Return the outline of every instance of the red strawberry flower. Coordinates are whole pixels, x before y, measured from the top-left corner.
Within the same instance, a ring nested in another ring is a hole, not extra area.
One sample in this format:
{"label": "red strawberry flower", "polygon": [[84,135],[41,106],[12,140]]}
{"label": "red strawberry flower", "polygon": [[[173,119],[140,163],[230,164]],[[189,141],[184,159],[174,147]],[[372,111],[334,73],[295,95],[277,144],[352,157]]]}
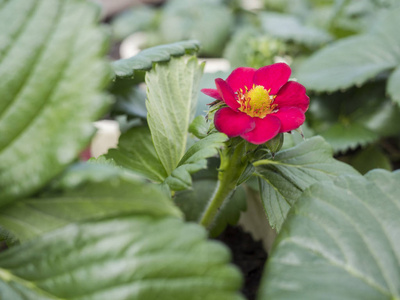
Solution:
{"label": "red strawberry flower", "polygon": [[309,105],[309,98],[306,94],[305,87],[294,81],[288,81],[291,74],[291,69],[286,63],[277,63],[271,65],[265,66],[257,70],[249,67],[243,67],[235,69],[228,77],[226,81],[220,78],[215,79],[216,89],[202,89],[203,93],[218,100],[223,101],[227,106],[223,107],[216,112],[214,118],[215,128],[219,131],[224,133],[230,137],[240,136],[249,142],[255,144],[262,144],[273,138],[280,133],[287,132],[296,129],[305,122],[305,113]]}

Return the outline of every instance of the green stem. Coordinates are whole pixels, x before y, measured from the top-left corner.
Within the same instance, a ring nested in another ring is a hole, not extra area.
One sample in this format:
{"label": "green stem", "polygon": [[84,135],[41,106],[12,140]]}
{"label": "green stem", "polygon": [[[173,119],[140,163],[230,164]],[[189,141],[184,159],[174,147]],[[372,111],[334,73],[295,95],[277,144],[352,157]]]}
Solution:
{"label": "green stem", "polygon": [[272,164],[276,164],[280,165],[283,164],[278,161],[276,161],[268,159],[262,159],[264,160],[260,160],[253,163],[254,167],[256,167],[261,165]]}
{"label": "green stem", "polygon": [[199,222],[202,225],[206,228],[209,229],[213,222],[216,216],[226,199],[230,198],[235,190],[239,179],[243,172],[246,168],[248,161],[245,156],[245,143],[243,142],[236,146],[232,154],[232,150],[228,147],[221,151],[221,162],[218,175],[218,183],[215,191],[212,197],[202,215]]}

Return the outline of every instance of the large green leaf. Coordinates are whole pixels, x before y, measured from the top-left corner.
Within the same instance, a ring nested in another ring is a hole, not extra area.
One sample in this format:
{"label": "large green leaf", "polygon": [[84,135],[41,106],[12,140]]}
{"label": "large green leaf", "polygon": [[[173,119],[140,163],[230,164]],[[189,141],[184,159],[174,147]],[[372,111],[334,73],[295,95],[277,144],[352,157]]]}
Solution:
{"label": "large green leaf", "polygon": [[95,120],[103,113],[108,101],[101,92],[109,78],[110,72],[108,64],[102,58],[106,49],[106,39],[104,33],[96,24],[99,10],[92,4],[79,0],[64,1],[44,0],[13,0],[3,2],[0,8],[0,83],[0,205],[12,201],[13,198],[25,196],[36,191],[73,161],[88,142],[94,131],[91,121]]}
{"label": "large green leaf", "polygon": [[148,89],[146,105],[148,112],[148,121],[155,149],[161,162],[168,174],[171,174],[178,164],[185,152],[186,148],[187,135],[189,126],[194,116],[196,108],[198,88],[203,69],[203,64],[199,65],[196,58],[192,57],[188,60],[185,58],[173,59],[167,64],[157,64],[155,68],[146,74],[147,89]]}
{"label": "large green leaf", "polygon": [[11,232],[20,242],[24,242],[44,233],[73,222],[85,220],[93,220],[120,215],[128,215],[171,216],[180,217],[181,213],[173,204],[171,200],[156,186],[148,183],[142,178],[116,167],[98,164],[79,165],[68,170],[52,189],[37,197],[21,200],[2,209],[0,213],[0,226]]}
{"label": "large green leaf", "polygon": [[201,45],[200,51],[207,56],[217,57],[221,55],[226,43],[229,38],[234,21],[233,15],[230,11],[228,7],[219,0],[170,0],[165,4],[161,17],[158,38],[165,43],[169,43],[187,39],[195,39],[200,41]]}
{"label": "large green leaf", "polygon": [[380,82],[368,83],[361,88],[352,88],[344,92],[337,92],[330,95],[322,95],[313,97],[309,110],[309,117],[310,123],[315,131],[326,139],[332,146],[336,152],[342,152],[372,143],[382,137],[397,135],[400,131],[400,124],[398,120],[400,117],[400,110],[398,106],[389,99],[384,96],[385,92],[385,82],[379,81]]}
{"label": "large green leaf", "polygon": [[110,149],[105,157],[112,160],[118,165],[144,175],[151,180],[159,183],[163,182],[167,184],[171,190],[177,191],[189,188],[192,184],[191,174],[207,167],[207,158],[218,155],[218,149],[222,147],[227,138],[225,134],[219,133],[212,134],[193,144],[187,151],[179,162],[176,168],[168,175],[160,161],[153,145],[150,132],[147,127],[134,127],[120,137],[117,149]]}
{"label": "large green leaf", "polygon": [[349,123],[351,124],[336,123],[331,127],[327,130],[321,133],[321,134],[331,145],[335,152],[344,152],[350,149],[354,150],[359,146],[365,146],[375,141],[380,137],[376,133],[359,123]]}
{"label": "large green leaf", "polygon": [[139,173],[156,182],[161,182],[168,176],[154,148],[151,136],[150,131],[147,127],[135,127],[122,134],[120,138],[119,137],[118,148],[116,149],[110,149],[106,155],[106,157],[114,160],[119,165]]}
{"label": "large green leaf", "polygon": [[115,300],[130,299],[145,300],[166,299],[186,300],[195,299],[220,300],[238,300],[244,298],[237,292],[241,284],[241,276],[237,269],[229,264],[230,256],[226,248],[216,242],[206,241],[206,231],[198,225],[184,223],[180,220],[170,218],[156,219],[146,216],[138,216],[69,225],[44,235],[34,240],[8,250],[0,254],[0,298],[18,300],[27,299],[111,299]]}
{"label": "large green leaf", "polygon": [[391,162],[387,154],[385,154],[383,150],[377,145],[371,145],[358,152],[350,161],[351,165],[356,169],[362,174],[364,174],[373,169],[379,168],[391,171],[392,169]]}
{"label": "large green leaf", "polygon": [[277,239],[271,256],[268,261],[258,299],[312,300],[327,299],[349,300],[358,299],[369,300],[400,299],[400,242],[399,238],[400,218],[400,172],[392,173],[380,170],[366,174],[366,178],[359,176],[343,176],[334,181],[315,184],[305,192],[292,209]]}
{"label": "large green leaf", "polygon": [[[374,31],[370,33],[347,38],[331,45],[314,54],[311,58],[302,64],[296,76],[300,82],[309,88],[318,91],[334,91],[340,89],[347,88],[354,85],[360,85],[384,71],[394,68],[400,64],[400,41],[398,33],[398,29],[400,25],[400,19],[396,17],[400,14],[400,9],[398,8],[389,11],[382,15]],[[398,99],[398,91],[388,88],[394,99]]]}
{"label": "large green leaf", "polygon": [[146,93],[145,89],[133,83],[130,78],[120,79],[114,83],[109,92],[115,96],[115,102],[113,106],[111,111],[112,115],[126,115],[132,118],[140,118],[145,119],[147,116],[147,110],[145,104],[146,97]]}
{"label": "large green leaf", "polygon": [[172,57],[182,56],[186,54],[190,54],[198,51],[199,47],[199,42],[194,40],[190,40],[164,45],[162,45],[146,49],[142,51],[138,54],[132,57],[127,59],[123,59],[115,61],[112,65],[115,73],[115,77],[119,78],[130,77],[134,77],[136,71],[147,71],[152,69],[154,63],[166,62],[170,61]]}
{"label": "large green leaf", "polygon": [[117,40],[122,40],[135,32],[149,29],[156,23],[157,13],[157,9],[147,5],[137,5],[128,10],[123,11],[122,13],[112,19],[111,22],[113,34],[113,38]]}
{"label": "large green leaf", "polygon": [[292,15],[281,14],[277,13],[273,13],[263,13],[259,14],[259,15],[263,29],[268,33],[273,36],[287,41],[292,41],[312,47],[318,46],[322,44],[326,43],[332,39],[329,33],[321,29],[315,27],[307,26],[301,23],[299,19]]}
{"label": "large green leaf", "polygon": [[397,104],[400,104],[400,66],[398,66],[389,78],[387,87],[387,91],[388,93]]}
{"label": "large green leaf", "polygon": [[334,159],[332,148],[322,138],[317,136],[303,142],[292,148],[278,152],[274,159],[270,158],[256,162],[256,171],[259,178],[260,190],[261,198],[271,226],[279,232],[289,210],[306,188],[317,182],[328,180],[329,181],[333,180],[336,176],[346,174],[358,174],[358,172],[348,165]]}
{"label": "large green leaf", "polygon": [[224,146],[224,142],[228,139],[226,135],[222,133],[214,133],[202,139],[191,146],[182,158],[179,163],[177,167],[165,181],[166,185],[167,183],[171,189],[175,191],[187,189],[191,186],[192,182],[190,174],[192,174],[201,170],[207,168],[207,158],[215,156],[218,154],[218,150]]}
{"label": "large green leaf", "polygon": [[365,111],[365,113],[361,115],[362,109],[360,112],[358,120],[361,123],[368,129],[374,132],[383,137],[393,136],[397,135],[400,131],[400,125],[398,121],[400,116],[400,107],[388,99],[383,100],[385,101],[378,102],[378,106],[375,110],[375,114],[371,109],[369,112]]}

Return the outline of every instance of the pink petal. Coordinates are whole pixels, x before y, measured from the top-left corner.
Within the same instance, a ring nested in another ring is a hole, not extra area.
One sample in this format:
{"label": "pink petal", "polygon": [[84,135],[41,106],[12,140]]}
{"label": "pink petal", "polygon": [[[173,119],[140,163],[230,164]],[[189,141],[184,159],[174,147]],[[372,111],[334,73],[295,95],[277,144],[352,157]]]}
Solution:
{"label": "pink petal", "polygon": [[203,88],[205,89],[201,89],[201,92],[208,96],[209,96],[218,100],[222,100],[222,98],[219,93],[217,89],[213,89]]}
{"label": "pink petal", "polygon": [[281,125],[280,132],[287,132],[296,129],[304,123],[305,119],[305,115],[303,111],[299,108],[295,107],[284,107],[280,109],[275,113],[271,115],[274,116],[280,119]]}
{"label": "pink petal", "polygon": [[276,95],[281,87],[287,82],[291,74],[291,70],[289,66],[285,63],[278,63],[266,66],[265,66],[257,70],[254,75],[254,84],[264,86],[267,90],[271,89],[270,95]]}
{"label": "pink petal", "polygon": [[218,77],[215,81],[216,86],[219,94],[221,95],[222,99],[228,106],[234,110],[237,110],[240,106],[240,104],[236,101],[234,92],[233,91],[226,81]]}
{"label": "pink petal", "polygon": [[274,104],[278,104],[278,108],[289,107],[296,107],[300,109],[304,112],[308,109],[309,105],[309,98],[306,94],[306,90],[304,86],[298,83],[293,81],[289,81],[280,89],[275,99]]}
{"label": "pink petal", "polygon": [[224,133],[230,137],[235,137],[254,129],[255,125],[254,119],[242,112],[237,112],[233,110],[228,107],[224,107],[217,111],[214,117],[214,123],[217,130]]}
{"label": "pink petal", "polygon": [[253,144],[262,144],[275,137],[280,131],[281,124],[280,120],[276,117],[272,115],[268,115],[263,119],[259,118],[255,118],[255,129],[246,133],[242,134],[241,133],[241,137]]}
{"label": "pink petal", "polygon": [[253,78],[256,71],[254,68],[246,67],[241,67],[236,69],[227,77],[226,81],[232,89],[235,93],[236,92],[241,88],[244,92],[246,86],[249,90],[252,88],[253,84]]}

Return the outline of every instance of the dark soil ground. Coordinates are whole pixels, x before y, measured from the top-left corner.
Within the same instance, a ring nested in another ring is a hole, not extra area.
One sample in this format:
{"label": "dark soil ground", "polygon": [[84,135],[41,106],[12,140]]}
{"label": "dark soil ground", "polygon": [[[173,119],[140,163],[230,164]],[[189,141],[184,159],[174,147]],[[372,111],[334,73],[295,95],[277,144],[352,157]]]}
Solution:
{"label": "dark soil ground", "polygon": [[233,257],[233,263],[239,267],[244,277],[244,284],[242,290],[243,295],[249,300],[253,300],[255,299],[260,282],[265,262],[267,258],[267,254],[263,248],[261,241],[255,242],[251,235],[245,232],[239,227],[233,227],[229,226],[217,239],[227,245],[231,250]]}

